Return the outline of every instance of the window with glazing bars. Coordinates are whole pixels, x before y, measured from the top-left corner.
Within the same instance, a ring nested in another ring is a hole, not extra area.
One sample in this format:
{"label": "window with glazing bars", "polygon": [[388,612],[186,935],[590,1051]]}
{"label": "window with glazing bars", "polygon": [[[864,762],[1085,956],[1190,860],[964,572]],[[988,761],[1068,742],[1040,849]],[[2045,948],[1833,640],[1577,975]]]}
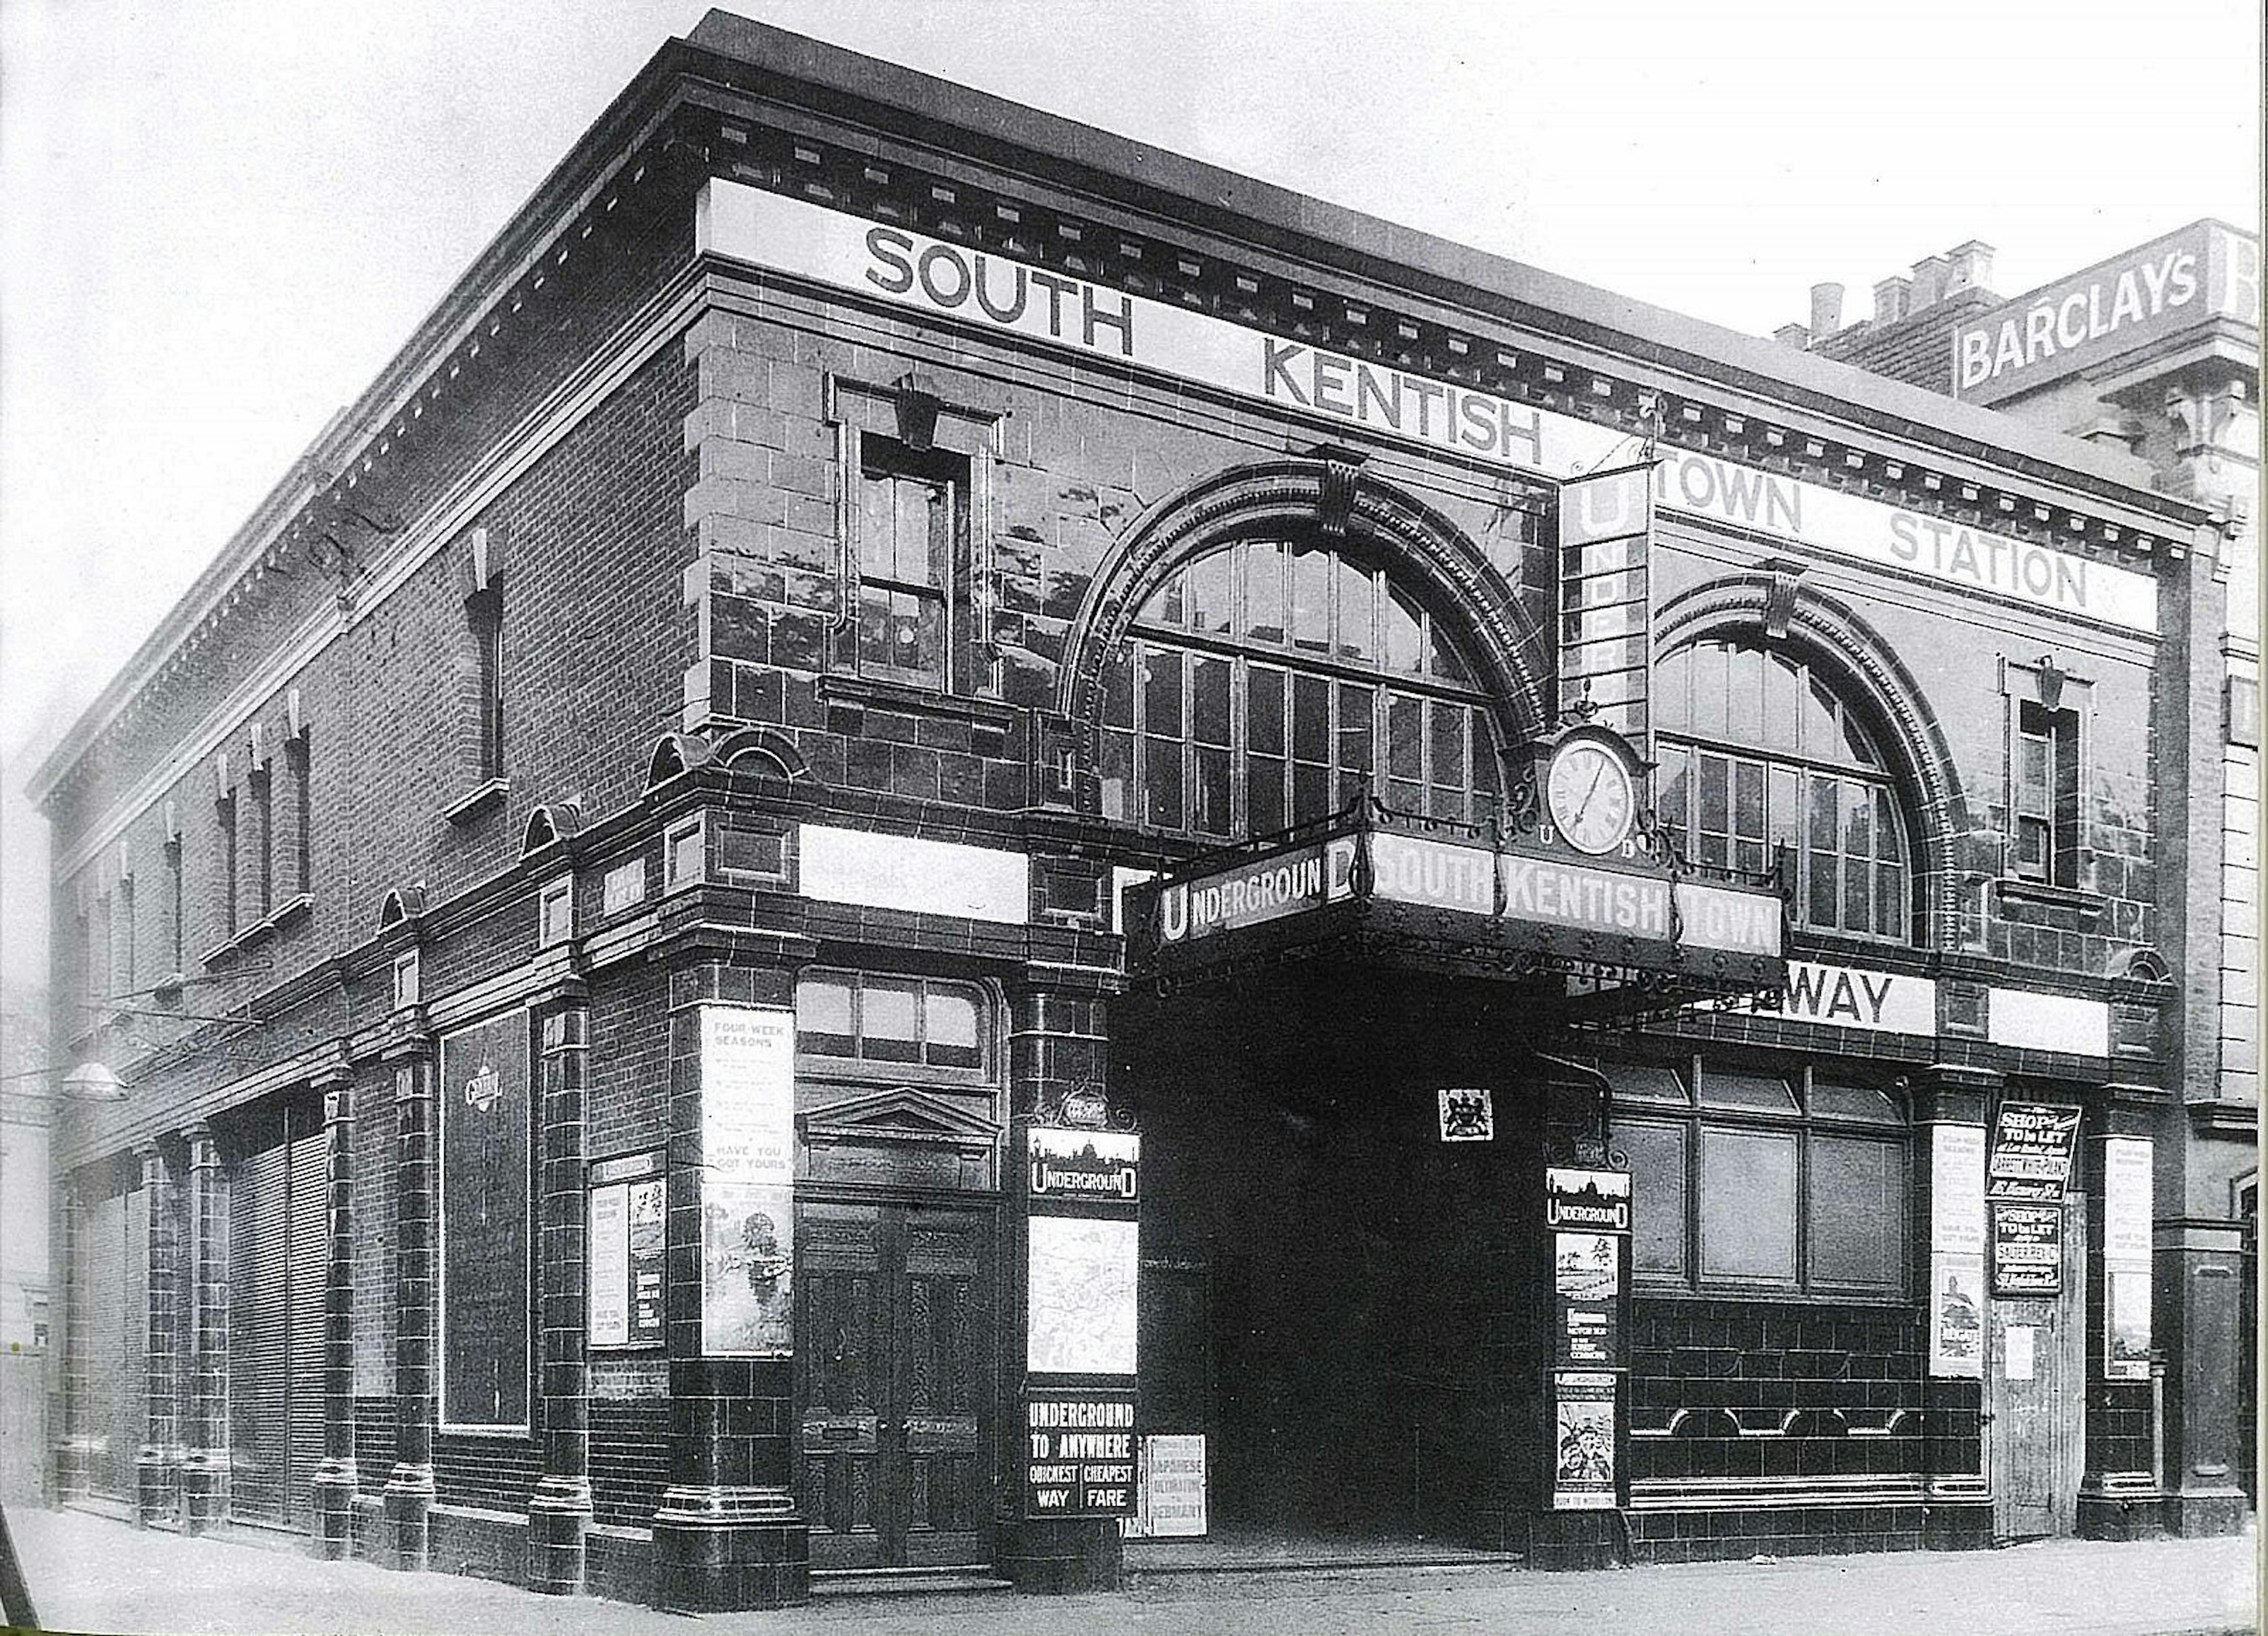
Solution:
{"label": "window with glazing bars", "polygon": [[860,674],[941,690],[948,686],[953,569],[968,485],[968,458],[942,450],[916,451],[897,439],[869,431],[858,438],[860,470],[858,489],[858,652]]}
{"label": "window with glazing bars", "polygon": [[1106,671],[1098,767],[1105,815],[1164,830],[1223,837],[1270,833],[1344,807],[1365,779],[1390,809],[1477,823],[1497,810],[1500,788],[1496,739],[1483,695],[1450,637],[1414,595],[1381,570],[1310,543],[1250,539],[1219,548],[1185,564],[1146,603]]}
{"label": "window with glazing bars", "polygon": [[1782,847],[1793,873],[1795,917],[1816,929],[1904,941],[1911,939],[1914,883],[1904,814],[1895,783],[1871,730],[1822,676],[1800,657],[1735,642],[1704,641],[1681,649],[1659,663],[1654,682],[1658,807],[1675,844],[1693,862],[1757,873],[1771,867]]}
{"label": "window with glazing bars", "polygon": [[2050,710],[2029,701],[2018,704],[2013,762],[2014,873],[2021,878],[2069,888],[2078,888],[2081,854],[2078,712],[2066,709]]}
{"label": "window with glazing bars", "polygon": [[800,976],[797,987],[797,1050],[803,1054],[876,1064],[968,1072],[985,1069],[990,1017],[983,990],[969,984],[928,977],[844,971],[811,970]]}

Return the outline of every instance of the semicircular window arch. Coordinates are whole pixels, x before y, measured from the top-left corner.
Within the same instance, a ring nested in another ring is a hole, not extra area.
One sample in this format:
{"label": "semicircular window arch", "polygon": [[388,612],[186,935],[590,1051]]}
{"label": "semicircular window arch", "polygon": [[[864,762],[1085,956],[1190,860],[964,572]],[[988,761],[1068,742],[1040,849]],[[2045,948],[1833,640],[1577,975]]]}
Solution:
{"label": "semicircular window arch", "polygon": [[1658,663],[1653,692],[1660,812],[1673,840],[1690,861],[1752,872],[1767,871],[1782,846],[1793,865],[1794,919],[1816,931],[1905,943],[1914,937],[1916,885],[1908,804],[1867,714],[1804,655],[1743,638],[1709,638],[1679,648]]}
{"label": "semicircular window arch", "polygon": [[1404,579],[1368,559],[1309,541],[1270,536],[1230,540],[1184,562],[1142,607],[1105,669],[1097,762],[1104,815],[1164,832],[1219,839],[1269,834],[1345,807],[1366,779],[1389,808],[1470,823],[1484,822],[1500,805],[1500,758],[1489,701],[1456,642]]}

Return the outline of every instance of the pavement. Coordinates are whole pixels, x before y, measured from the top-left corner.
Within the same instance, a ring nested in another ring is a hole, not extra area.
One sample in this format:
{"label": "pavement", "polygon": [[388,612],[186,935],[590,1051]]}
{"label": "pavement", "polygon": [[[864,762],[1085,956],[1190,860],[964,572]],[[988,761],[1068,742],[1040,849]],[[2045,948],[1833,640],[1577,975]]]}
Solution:
{"label": "pavement", "polygon": [[10,1506],[6,1515],[37,1610],[48,1630],[87,1632],[227,1632],[254,1636],[499,1636],[519,1632],[624,1636],[688,1636],[693,1630],[833,1636],[1336,1636],[1340,1632],[1486,1632],[1490,1636],[1660,1636],[1668,1632],[1731,1636],[2167,1636],[2256,1631],[2258,1536],[2124,1543],[2048,1541],[1994,1551],[1889,1554],[1676,1565],[1579,1573],[1533,1572],[1498,1565],[1337,1570],[1298,1573],[1224,1573],[1146,1575],[1124,1592],[1040,1599],[1000,1591],[826,1597],[804,1609],[695,1618],[619,1603],[552,1598],[454,1574],[398,1574],[365,1562],[320,1563],[289,1541],[190,1540],[100,1515]]}

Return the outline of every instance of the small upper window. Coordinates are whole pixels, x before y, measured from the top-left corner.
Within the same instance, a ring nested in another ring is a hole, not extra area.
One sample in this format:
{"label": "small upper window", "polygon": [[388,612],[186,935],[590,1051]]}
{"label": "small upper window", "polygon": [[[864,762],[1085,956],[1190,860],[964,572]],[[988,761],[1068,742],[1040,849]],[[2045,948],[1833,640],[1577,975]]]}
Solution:
{"label": "small upper window", "polygon": [[983,990],[973,984],[935,978],[839,971],[812,971],[799,978],[797,991],[798,1050],[806,1055],[852,1059],[867,1063],[969,1072],[985,1068],[988,1008]]}
{"label": "small upper window", "polygon": [[858,438],[859,473],[856,493],[858,513],[858,656],[860,674],[942,691],[949,685],[954,566],[966,524],[968,462],[967,456],[938,449],[917,451],[895,438],[868,431]]}
{"label": "small upper window", "polygon": [[2050,709],[2026,700],[2017,705],[2013,761],[2014,873],[2021,878],[2070,888],[2079,886],[2081,849],[2078,712],[2068,709]]}

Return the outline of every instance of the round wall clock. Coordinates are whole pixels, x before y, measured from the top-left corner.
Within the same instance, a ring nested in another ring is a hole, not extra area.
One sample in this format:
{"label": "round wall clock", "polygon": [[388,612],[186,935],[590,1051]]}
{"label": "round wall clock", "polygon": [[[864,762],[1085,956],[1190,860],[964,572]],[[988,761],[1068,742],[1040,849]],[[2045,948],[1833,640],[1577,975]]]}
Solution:
{"label": "round wall clock", "polygon": [[1636,792],[1626,761],[1607,744],[1594,738],[1575,738],[1561,745],[1551,755],[1546,777],[1546,805],[1553,826],[1568,844],[1587,853],[1602,854],[1618,848],[1630,835],[1636,817]]}

